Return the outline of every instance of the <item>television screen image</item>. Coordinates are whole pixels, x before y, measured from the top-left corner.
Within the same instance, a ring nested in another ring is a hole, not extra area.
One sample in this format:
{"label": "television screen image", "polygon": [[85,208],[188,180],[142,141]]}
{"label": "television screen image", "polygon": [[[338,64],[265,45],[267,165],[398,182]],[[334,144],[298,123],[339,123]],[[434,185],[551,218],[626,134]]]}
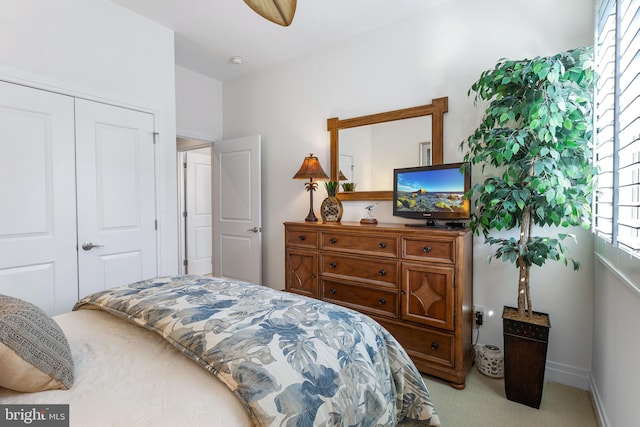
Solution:
{"label": "television screen image", "polygon": [[468,219],[470,215],[469,202],[463,195],[470,189],[470,173],[461,171],[462,163],[447,164],[398,169],[394,170],[394,202],[393,215],[410,218],[440,219],[451,220]]}

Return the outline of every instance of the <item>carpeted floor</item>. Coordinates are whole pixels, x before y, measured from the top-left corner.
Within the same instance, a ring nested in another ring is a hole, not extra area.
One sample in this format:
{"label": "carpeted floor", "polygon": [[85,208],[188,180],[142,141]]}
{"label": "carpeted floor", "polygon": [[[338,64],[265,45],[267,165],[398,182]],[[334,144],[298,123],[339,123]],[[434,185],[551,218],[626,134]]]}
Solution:
{"label": "carpeted floor", "polygon": [[592,403],[590,392],[557,383],[545,383],[540,410],[506,400],[503,380],[488,377],[479,372],[474,365],[466,381],[466,389],[457,391],[445,382],[429,376],[424,377],[443,427],[459,427],[480,426],[503,427],[599,427]]}

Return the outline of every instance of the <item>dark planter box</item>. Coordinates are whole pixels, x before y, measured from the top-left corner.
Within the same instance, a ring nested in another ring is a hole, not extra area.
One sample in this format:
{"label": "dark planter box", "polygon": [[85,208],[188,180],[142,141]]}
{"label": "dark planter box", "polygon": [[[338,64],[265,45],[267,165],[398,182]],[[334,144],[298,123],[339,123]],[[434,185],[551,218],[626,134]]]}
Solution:
{"label": "dark planter box", "polygon": [[[505,306],[503,314],[504,361],[505,391],[507,399],[538,409],[541,402],[543,388],[549,330],[551,326],[545,326],[509,318],[508,313],[512,310],[518,311],[513,308]],[[533,312],[539,315],[549,317],[546,313]]]}

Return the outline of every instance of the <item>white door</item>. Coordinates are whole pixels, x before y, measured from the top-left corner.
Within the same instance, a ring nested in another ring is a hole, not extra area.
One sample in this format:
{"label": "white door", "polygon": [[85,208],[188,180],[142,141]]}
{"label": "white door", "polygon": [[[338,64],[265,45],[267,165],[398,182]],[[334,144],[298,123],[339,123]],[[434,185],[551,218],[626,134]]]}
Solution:
{"label": "white door", "polygon": [[212,260],[212,213],[211,148],[186,151],[186,217],[186,271],[190,274],[205,275],[213,272]]}
{"label": "white door", "polygon": [[214,275],[228,277],[260,284],[262,267],[261,255],[261,173],[260,136],[252,136],[214,143],[213,170],[213,189],[214,231],[213,235]]}
{"label": "white door", "polygon": [[50,315],[70,311],[78,296],[76,241],[74,126],[74,98],[0,81],[0,293],[14,296],[34,303]]}
{"label": "white door", "polygon": [[77,168],[78,256],[79,294],[81,298],[92,292],[157,276],[154,157],[154,117],[150,114],[85,100],[76,100],[76,136]]}

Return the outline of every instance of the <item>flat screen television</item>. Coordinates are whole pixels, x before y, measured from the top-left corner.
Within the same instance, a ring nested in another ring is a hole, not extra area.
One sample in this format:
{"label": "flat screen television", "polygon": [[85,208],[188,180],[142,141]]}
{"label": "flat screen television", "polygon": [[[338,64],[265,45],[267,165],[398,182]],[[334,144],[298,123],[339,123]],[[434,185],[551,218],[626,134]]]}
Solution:
{"label": "flat screen television", "polygon": [[461,169],[464,163],[451,163],[445,164],[394,169],[393,206],[393,215],[413,219],[424,219],[428,221],[423,225],[436,225],[435,220],[441,220],[448,221],[446,225],[453,225],[464,226],[459,221],[470,218],[470,203],[464,196],[471,186],[471,177],[470,168]]}

